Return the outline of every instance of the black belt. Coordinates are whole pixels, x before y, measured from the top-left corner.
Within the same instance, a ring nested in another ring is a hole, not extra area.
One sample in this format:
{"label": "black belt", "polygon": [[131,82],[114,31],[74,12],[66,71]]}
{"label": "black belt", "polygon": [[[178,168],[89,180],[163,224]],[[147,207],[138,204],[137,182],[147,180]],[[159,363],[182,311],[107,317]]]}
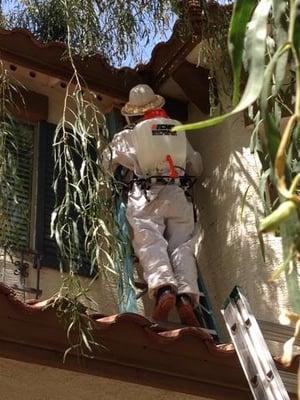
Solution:
{"label": "black belt", "polygon": [[151,186],[156,184],[159,185],[177,185],[184,188],[190,188],[194,183],[196,179],[195,178],[197,177],[192,177],[188,176],[184,175],[186,176],[182,176],[175,178],[174,178],[167,176],[152,176],[144,178],[135,177],[131,182],[132,184],[135,183],[145,189],[149,190]]}
{"label": "black belt", "polygon": [[168,184],[172,185],[175,184],[180,185],[181,183],[181,181],[179,177],[178,178],[164,177],[150,177],[149,180],[151,184],[170,185]]}

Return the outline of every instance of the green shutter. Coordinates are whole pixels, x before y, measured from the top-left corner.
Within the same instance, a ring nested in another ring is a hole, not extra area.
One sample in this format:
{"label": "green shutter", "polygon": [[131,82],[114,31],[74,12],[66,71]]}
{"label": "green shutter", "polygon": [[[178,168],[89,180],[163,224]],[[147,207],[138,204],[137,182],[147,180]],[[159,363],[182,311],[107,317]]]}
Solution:
{"label": "green shutter", "polygon": [[54,208],[55,202],[55,195],[52,187],[54,166],[53,151],[53,141],[56,125],[43,121],[40,125],[40,130],[39,134],[40,140],[40,146],[39,150],[40,154],[41,168],[44,168],[43,177],[44,182],[40,182],[39,190],[42,192],[40,197],[44,197],[41,205],[40,206],[44,209],[40,212],[41,232],[42,239],[40,247],[40,251],[43,255],[42,262],[42,266],[57,268],[59,268],[58,253],[56,242],[51,236],[50,224],[51,222],[51,214]]}
{"label": "green shutter", "polygon": [[114,108],[113,110],[105,115],[106,119],[107,127],[111,140],[112,139],[114,135],[120,131],[121,131],[125,124],[124,125],[125,120],[122,116],[120,112],[120,110]]}
{"label": "green shutter", "polygon": [[16,197],[10,196],[8,204],[8,217],[10,222],[9,243],[12,248],[17,251],[29,249],[30,245],[31,200],[32,194],[33,155],[33,148],[34,126],[17,122],[15,121],[14,131],[15,139],[17,146],[17,152],[15,155],[17,163],[17,166],[15,174],[9,178],[11,184]]}
{"label": "green shutter", "polygon": [[[58,269],[59,267],[58,249],[55,240],[50,235],[51,214],[55,205],[55,195],[52,186],[54,169],[53,146],[53,140],[56,126],[46,122],[42,122],[40,125],[40,141],[39,139],[40,147],[39,151],[42,155],[40,168],[44,168],[44,183],[39,183],[40,188],[43,192],[43,198],[39,201],[43,208],[43,215],[39,217],[43,222],[40,232],[42,238],[41,249],[43,256],[41,265],[52,268]],[[110,114],[106,115],[108,128],[111,136],[122,128],[122,117],[120,114],[119,110],[113,110]],[[95,275],[90,270],[90,263],[85,254],[84,247],[84,234],[82,229],[82,235],[81,264],[82,264],[78,271],[79,275],[91,277]]]}
{"label": "green shutter", "polygon": [[[55,205],[55,195],[52,184],[53,184],[54,165],[53,146],[53,142],[56,126],[47,122],[43,122],[40,126],[40,135],[44,139],[40,141],[41,145],[40,150],[44,155],[42,158],[45,170],[44,174],[43,197],[43,220],[42,235],[43,239],[42,244],[42,251],[43,255],[42,262],[42,266],[58,269],[59,267],[59,253],[57,245],[54,238],[51,238],[51,231],[50,227],[51,221],[51,215]],[[81,265],[77,273],[82,276],[86,276],[90,277],[95,275],[90,273],[90,264],[88,259],[85,254],[84,247],[84,234],[82,231],[82,240],[79,242],[82,243],[82,248],[80,253],[81,259],[80,261]],[[63,188],[61,188],[61,192],[63,193]]]}

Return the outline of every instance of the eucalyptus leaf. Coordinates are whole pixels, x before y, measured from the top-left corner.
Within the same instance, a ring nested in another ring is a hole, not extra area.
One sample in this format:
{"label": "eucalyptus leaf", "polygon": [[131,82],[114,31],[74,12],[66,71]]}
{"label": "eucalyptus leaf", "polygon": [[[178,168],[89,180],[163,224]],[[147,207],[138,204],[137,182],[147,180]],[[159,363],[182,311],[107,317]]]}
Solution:
{"label": "eucalyptus leaf", "polygon": [[271,161],[274,164],[275,159],[280,141],[280,135],[279,126],[276,122],[275,116],[270,112],[269,107],[269,103],[272,98],[271,87],[272,89],[272,80],[275,69],[278,61],[283,55],[289,51],[290,45],[287,43],[278,48],[267,67],[264,76],[264,80],[261,93],[260,100],[261,113],[264,123],[264,130]]}
{"label": "eucalyptus leaf", "polygon": [[262,233],[260,232],[259,225],[260,224],[258,212],[256,205],[254,208],[255,223],[257,234],[258,239],[260,247],[262,257],[264,262],[266,261],[266,254],[264,241]]}
{"label": "eucalyptus leaf", "polygon": [[262,172],[259,181],[259,193],[261,201],[264,207],[265,214],[267,215],[271,213],[271,204],[270,204],[268,195],[267,195],[269,180],[271,172],[270,168]]}
{"label": "eucalyptus leaf", "polygon": [[272,4],[272,0],[261,0],[258,4],[248,25],[248,53],[251,58],[249,66],[249,75],[245,89],[239,104],[230,112],[220,116],[207,120],[191,124],[179,125],[172,128],[172,131],[183,131],[201,129],[219,124],[232,115],[236,114],[250,106],[259,96],[263,85],[265,65],[265,56],[268,18]]}
{"label": "eucalyptus leaf", "polygon": [[250,142],[249,148],[250,146],[250,151],[252,154],[262,152],[263,150],[259,133],[259,130],[262,124],[263,120],[259,120],[256,124],[255,127],[252,132]]}
{"label": "eucalyptus leaf", "polygon": [[248,192],[251,187],[251,185],[248,185],[247,189],[246,189],[242,198],[241,209],[241,221],[243,220],[243,216],[244,210],[246,203],[247,196]]}
{"label": "eucalyptus leaf", "polygon": [[295,0],[294,10],[295,14],[294,24],[293,31],[292,44],[293,42],[293,48],[296,54],[297,60],[299,64],[300,60],[300,0]]}
{"label": "eucalyptus leaf", "polygon": [[256,0],[245,1],[243,0],[236,0],[234,4],[229,33],[228,39],[228,43],[229,53],[231,58],[233,71],[233,105],[237,104],[240,96],[240,82],[242,66],[243,55],[244,49],[244,42],[246,31],[247,25],[254,9],[256,5]]}
{"label": "eucalyptus leaf", "polygon": [[[285,0],[273,0],[274,27],[274,35],[277,46],[277,48],[284,46],[288,39],[288,2]],[[286,69],[288,57],[288,53],[286,53],[277,61],[275,73],[275,78],[276,92],[277,94],[282,85],[286,76]]]}

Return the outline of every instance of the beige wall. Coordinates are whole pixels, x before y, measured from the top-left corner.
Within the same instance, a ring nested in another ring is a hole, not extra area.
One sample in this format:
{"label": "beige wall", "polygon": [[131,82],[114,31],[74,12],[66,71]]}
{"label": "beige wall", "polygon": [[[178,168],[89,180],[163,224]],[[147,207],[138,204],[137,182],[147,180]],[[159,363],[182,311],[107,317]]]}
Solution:
{"label": "beige wall", "polygon": [[132,400],[136,399],[151,400],[205,400],[205,398],[138,385],[105,378],[96,377],[38,365],[28,364],[0,358],[0,386],[1,400],[104,400]]}
{"label": "beige wall", "polygon": [[[16,85],[21,84],[26,89],[31,90],[44,95],[48,97],[49,101],[48,122],[56,124],[61,119],[63,110],[65,90],[61,85],[66,83],[57,78],[49,76],[40,72],[32,71],[35,73],[34,77],[30,76],[31,71],[30,69],[14,64],[17,70],[13,71],[10,69],[11,63],[4,62],[4,66],[9,72]],[[98,107],[104,112],[111,108],[114,99],[108,96],[101,94],[101,101],[95,100]]]}
{"label": "beige wall", "polygon": [[[15,83],[22,84],[25,88],[47,96],[49,101],[48,118],[48,122],[57,124],[62,115],[64,102],[65,90],[60,85],[62,82],[58,79],[37,72],[34,78],[30,76],[30,70],[18,65],[16,71],[10,71],[12,77],[15,81]],[[89,294],[98,305],[91,304],[93,310],[105,314],[115,314],[119,312],[118,305],[118,295],[116,279],[113,275],[108,273],[107,277],[101,277],[95,281],[92,286]],[[41,271],[40,287],[42,291],[41,300],[49,298],[55,294],[60,288],[62,279],[60,274],[57,270],[43,267]],[[21,278],[14,273],[16,266],[8,261],[5,271],[0,268],[0,280],[11,286],[15,285],[22,286]],[[114,99],[101,94],[102,101],[95,102],[103,113],[112,106]],[[26,280],[26,286],[35,288],[36,282],[36,270],[29,268],[29,276]],[[138,303],[139,313],[144,313],[144,302],[146,303],[146,307],[148,315],[152,306],[145,295]],[[24,300],[34,298],[33,294],[17,292],[18,297]],[[82,278],[83,285],[87,287],[90,283],[90,279],[86,279]],[[5,62],[5,67],[10,70],[10,64]]]}
{"label": "beige wall", "polygon": [[[235,285],[241,286],[247,296],[255,314],[256,318],[276,322],[286,305],[286,288],[284,282],[280,279],[276,285],[267,283],[271,273],[281,260],[281,249],[280,240],[272,235],[265,237],[266,264],[262,257],[255,224],[255,207],[261,217],[261,205],[258,194],[258,176],[260,167],[259,162],[255,156],[251,154],[249,148],[251,129],[245,127],[243,116],[239,115],[229,119],[220,125],[200,131],[189,132],[188,136],[193,146],[201,152],[204,163],[204,172],[202,181],[195,189],[195,199],[200,212],[200,220],[202,231],[202,239],[199,246],[198,257],[199,267],[204,280],[219,324],[225,334],[223,319],[219,311],[227,297]],[[197,121],[205,118],[195,107],[190,106],[190,121]],[[243,197],[250,184],[246,199],[243,214],[242,209]]]}
{"label": "beige wall", "polygon": [[[201,152],[205,167],[202,183],[195,186],[195,200],[199,208],[202,234],[202,240],[199,247],[198,257],[200,269],[207,287],[216,317],[225,334],[223,321],[219,311],[234,285],[240,285],[246,293],[257,318],[278,322],[279,313],[284,309],[286,301],[286,289],[283,282],[279,281],[277,285],[271,285],[266,281],[280,260],[280,241],[270,235],[266,242],[267,263],[263,262],[255,228],[254,204],[260,210],[257,185],[258,179],[259,163],[249,151],[250,129],[245,128],[242,116],[237,116],[228,120],[221,125],[199,132],[188,133],[188,137],[195,148]],[[55,123],[59,120],[62,110],[64,92],[57,80],[41,75],[30,78],[26,69],[18,68],[16,77],[29,89],[49,96],[49,121]],[[113,314],[118,312],[117,292],[115,280],[111,277],[107,279],[97,279],[91,289],[91,295],[99,306],[97,311],[107,314]],[[51,296],[59,289],[61,280],[59,272],[44,267],[41,272],[41,287],[43,291],[42,300]],[[145,295],[139,302],[139,312],[149,315],[152,305]],[[196,121],[205,117],[191,104],[190,111],[190,121]],[[251,185],[247,195],[243,217],[241,218],[242,198],[249,185]],[[11,271],[5,275],[7,283],[20,280]],[[35,271],[31,269],[27,285],[35,286]],[[113,100],[105,98],[105,105]],[[89,280],[83,280],[88,286]],[[174,314],[171,319],[177,319]],[[27,299],[33,295],[26,295]]]}

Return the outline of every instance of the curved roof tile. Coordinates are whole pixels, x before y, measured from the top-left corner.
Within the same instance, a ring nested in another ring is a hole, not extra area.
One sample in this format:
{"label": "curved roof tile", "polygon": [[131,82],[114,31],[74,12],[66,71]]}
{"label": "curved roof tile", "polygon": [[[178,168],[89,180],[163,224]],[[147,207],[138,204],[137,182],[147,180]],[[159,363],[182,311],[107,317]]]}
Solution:
{"label": "curved roof tile", "polygon": [[[66,336],[66,325],[59,319],[53,299],[40,302],[36,300],[26,304],[17,299],[15,292],[0,282],[0,356],[84,372],[89,374],[105,376],[153,386],[161,387],[193,394],[209,395],[214,399],[252,399],[235,351],[231,344],[216,345],[209,334],[200,328],[188,327],[169,330],[160,329],[146,318],[140,315],[129,313],[108,316],[92,315],[93,337],[103,350],[94,352],[93,359],[85,359],[84,367],[78,365],[75,355],[70,354],[70,360],[66,364],[62,364],[62,354],[69,346]],[[285,368],[277,359],[278,368],[295,373],[295,363],[289,368]]]}

